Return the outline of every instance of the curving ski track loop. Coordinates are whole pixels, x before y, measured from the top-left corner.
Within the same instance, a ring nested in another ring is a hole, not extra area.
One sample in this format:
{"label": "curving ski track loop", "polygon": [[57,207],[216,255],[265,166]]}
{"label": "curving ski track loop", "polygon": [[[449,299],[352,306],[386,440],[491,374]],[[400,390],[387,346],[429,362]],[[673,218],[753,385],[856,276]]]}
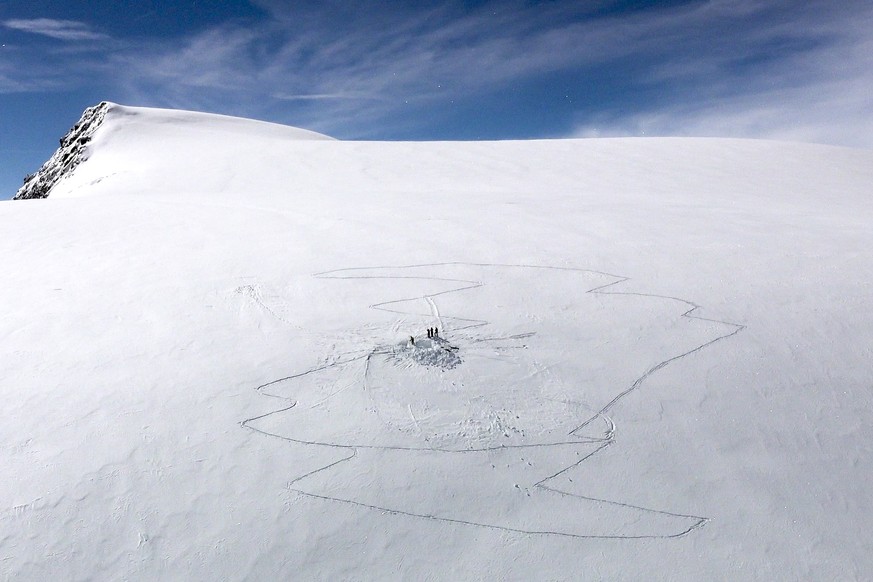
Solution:
{"label": "curving ski track loop", "polygon": [[[370,361],[374,356],[389,354],[389,350],[378,347],[364,353],[270,381],[254,388],[262,395],[291,403],[276,410],[243,420],[241,426],[260,434],[293,443],[331,448],[349,452],[342,458],[297,477],[288,483],[289,490],[306,497],[370,509],[394,515],[528,535],[543,535],[584,539],[638,540],[643,539],[666,539],[683,537],[704,526],[711,518],[648,508],[616,501],[570,493],[549,487],[547,483],[581,465],[615,442],[616,425],[607,413],[626,397],[639,389],[654,374],[670,364],[736,335],[745,329],[746,325],[692,315],[702,307],[689,300],[672,296],[611,290],[631,278],[595,270],[535,265],[455,262],[445,262],[398,266],[348,268],[315,273],[314,277],[322,279],[409,279],[450,283],[457,286],[420,296],[397,299],[372,304],[368,308],[395,314],[431,317],[441,329],[454,333],[488,325],[487,321],[441,315],[433,298],[480,288],[485,284],[481,281],[441,277],[396,275],[389,273],[406,269],[456,266],[490,268],[516,268],[554,270],[595,274],[615,280],[588,290],[586,294],[634,296],[667,300],[685,304],[688,308],[681,317],[725,325],[732,330],[655,364],[590,417],[569,432],[566,440],[557,442],[456,449],[434,447],[394,446],[363,444],[349,444],[300,439],[267,431],[252,425],[256,421],[293,410],[298,402],[268,391],[269,387],[280,383],[304,378],[314,373],[366,359],[363,381],[366,385]],[[355,458],[362,449],[435,452],[460,455],[492,450],[548,448],[584,444],[598,444],[595,449],[575,462],[535,483],[533,487],[555,494],[655,514],[691,520],[691,526],[678,532],[653,535],[588,535],[556,531],[523,529],[390,508],[327,495],[321,495],[295,488],[295,484],[311,476],[331,469]],[[428,305],[431,313],[417,313],[396,309],[390,306],[424,299]],[[598,419],[603,420],[608,427],[603,437],[581,436],[579,432]],[[520,334],[501,338],[470,339],[477,341],[524,338],[534,334]],[[362,271],[372,272],[381,269],[388,271],[386,275],[355,275]],[[284,321],[257,297],[255,301],[269,313]],[[445,328],[447,322],[452,322],[452,328]]]}

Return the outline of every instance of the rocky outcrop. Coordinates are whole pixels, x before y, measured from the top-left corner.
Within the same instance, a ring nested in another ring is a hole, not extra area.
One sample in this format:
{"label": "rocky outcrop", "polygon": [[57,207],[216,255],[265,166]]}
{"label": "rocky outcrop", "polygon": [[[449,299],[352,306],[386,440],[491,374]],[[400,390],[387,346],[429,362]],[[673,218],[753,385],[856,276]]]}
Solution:
{"label": "rocky outcrop", "polygon": [[12,200],[17,200],[48,197],[56,184],[67,176],[83,161],[87,158],[87,146],[95,132],[100,126],[111,106],[109,102],[103,102],[85,110],[81,118],[60,141],[60,146],[48,161],[36,172],[25,177],[24,183]]}

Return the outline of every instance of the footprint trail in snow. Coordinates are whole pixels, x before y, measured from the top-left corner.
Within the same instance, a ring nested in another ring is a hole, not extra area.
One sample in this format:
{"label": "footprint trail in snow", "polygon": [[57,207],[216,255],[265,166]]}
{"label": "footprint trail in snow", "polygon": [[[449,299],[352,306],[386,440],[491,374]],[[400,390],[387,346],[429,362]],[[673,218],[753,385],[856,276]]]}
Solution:
{"label": "footprint trail in snow", "polygon": [[[353,268],[320,273],[315,277],[358,288],[356,296],[377,299],[368,306],[384,336],[368,346],[348,346],[321,365],[257,386],[258,393],[284,400],[282,407],[242,422],[243,427],[286,442],[300,460],[288,488],[310,499],[356,506],[411,518],[437,520],[464,526],[494,528],[523,534],[618,539],[682,537],[707,523],[706,517],[586,495],[586,485],[598,477],[586,470],[586,462],[613,445],[619,430],[612,415],[620,402],[641,390],[648,378],[666,366],[741,332],[743,325],[697,317],[698,305],[680,298],[619,291],[626,278],[590,270],[519,265],[444,263],[398,267]],[[437,326],[440,337],[430,338],[422,331]],[[276,311],[259,299],[257,304],[274,317]],[[401,331],[418,336],[412,345]]]}

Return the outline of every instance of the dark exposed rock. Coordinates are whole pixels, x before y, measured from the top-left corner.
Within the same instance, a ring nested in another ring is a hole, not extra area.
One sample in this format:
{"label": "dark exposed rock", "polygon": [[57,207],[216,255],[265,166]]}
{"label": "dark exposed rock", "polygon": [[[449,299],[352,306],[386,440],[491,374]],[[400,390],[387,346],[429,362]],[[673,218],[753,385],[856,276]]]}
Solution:
{"label": "dark exposed rock", "polygon": [[23,185],[12,199],[17,200],[48,197],[56,184],[71,173],[75,167],[87,158],[87,151],[86,147],[95,132],[100,126],[111,106],[108,102],[103,102],[85,110],[81,118],[60,141],[60,146],[48,161],[36,172],[25,177]]}

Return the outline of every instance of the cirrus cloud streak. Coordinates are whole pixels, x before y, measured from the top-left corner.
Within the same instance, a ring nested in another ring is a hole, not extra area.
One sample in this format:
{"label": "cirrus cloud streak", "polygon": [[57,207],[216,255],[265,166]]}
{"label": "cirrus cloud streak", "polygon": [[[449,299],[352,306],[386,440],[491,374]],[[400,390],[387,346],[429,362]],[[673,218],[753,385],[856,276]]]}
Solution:
{"label": "cirrus cloud streak", "polygon": [[94,31],[85,23],[77,21],[44,18],[36,19],[12,19],[2,22],[3,26],[10,29],[44,36],[60,40],[71,41],[97,40],[106,38],[106,35]]}
{"label": "cirrus cloud streak", "polygon": [[[530,108],[518,113],[552,118],[551,126],[532,132],[541,137],[604,135],[715,135],[780,138],[873,147],[873,61],[873,7],[859,1],[836,4],[790,0],[697,0],[660,8],[619,11],[617,2],[543,4],[491,2],[472,9],[450,2],[359,15],[340,2],[322,2],[318,8],[284,0],[258,0],[266,15],[257,21],[233,21],[174,38],[114,39],[113,54],[48,52],[40,57],[51,71],[66,70],[70,85],[83,84],[82,70],[123,101],[135,104],[207,110],[290,123],[344,138],[393,138],[442,131],[460,106],[484,118],[501,114],[501,103],[512,98]],[[85,25],[53,28],[28,20],[30,33],[98,39]],[[0,59],[0,71],[5,71],[7,90],[29,85],[9,71]],[[555,96],[574,95],[573,107],[554,110]],[[514,119],[506,118],[504,138],[533,133],[513,128]]]}

